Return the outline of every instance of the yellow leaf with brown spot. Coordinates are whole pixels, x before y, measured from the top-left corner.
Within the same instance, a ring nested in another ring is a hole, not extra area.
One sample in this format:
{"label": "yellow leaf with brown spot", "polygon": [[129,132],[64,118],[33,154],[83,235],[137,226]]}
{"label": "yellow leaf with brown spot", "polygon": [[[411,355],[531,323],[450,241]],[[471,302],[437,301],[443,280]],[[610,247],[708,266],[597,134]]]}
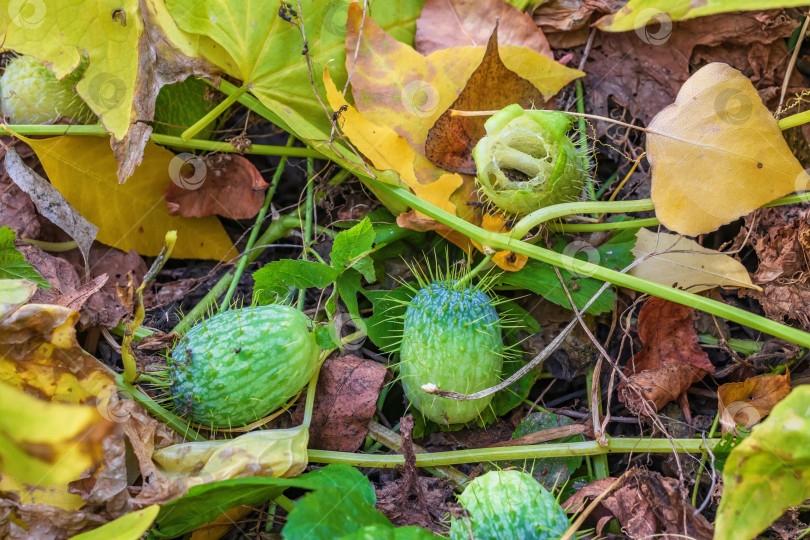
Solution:
{"label": "yellow leaf with brown spot", "polygon": [[[97,404],[100,394],[109,395],[115,388],[115,383],[110,373],[92,357],[83,352],[75,338],[75,325],[80,315],[63,306],[28,304],[7,315],[0,323],[0,435],[0,458],[4,473],[23,483],[41,486],[61,486],[76,479],[88,468],[99,463],[102,455],[101,442],[113,425],[102,414]],[[49,496],[58,499],[65,494],[58,490]]]}
{"label": "yellow leaf with brown spot", "polygon": [[669,229],[687,236],[711,232],[775,199],[793,192],[810,189],[810,177],[790,150],[775,120],[762,101],[750,80],[737,70],[724,63],[712,63],[700,69],[683,84],[674,103],[657,114],[647,127],[647,152],[652,170],[652,197],[657,217]]}
{"label": "yellow leaf with brown spot", "polygon": [[119,184],[116,176],[117,164],[108,140],[76,136],[62,136],[43,139],[32,139],[21,137],[37,154],[52,184],[81,215],[99,228],[97,241],[127,251],[134,249],[142,256],[156,256],[162,250],[166,231],[176,230],[179,236],[172,256],[180,258],[194,258],[221,260],[236,254],[231,241],[217,217],[189,218],[169,215],[163,194],[172,180],[169,169],[173,159],[179,172],[183,159],[151,142],[147,144],[142,162],[126,184]]}
{"label": "yellow leaf with brown spot", "polygon": [[790,375],[787,373],[783,375],[762,375],[753,377],[741,382],[723,384],[718,388],[719,414],[719,422],[722,427],[722,434],[732,431],[736,431],[738,425],[749,429],[758,423],[771,412],[774,406],[787,397],[791,390]]}

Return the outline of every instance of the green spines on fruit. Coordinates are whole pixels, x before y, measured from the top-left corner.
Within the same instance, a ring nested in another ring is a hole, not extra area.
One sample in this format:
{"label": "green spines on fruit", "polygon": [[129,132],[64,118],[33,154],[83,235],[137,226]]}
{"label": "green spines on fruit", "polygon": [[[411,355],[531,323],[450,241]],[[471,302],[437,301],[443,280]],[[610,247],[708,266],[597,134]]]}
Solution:
{"label": "green spines on fruit", "polygon": [[486,135],[475,146],[473,153],[477,169],[477,179],[484,197],[500,209],[512,214],[521,215],[530,213],[540,208],[577,199],[587,178],[587,168],[581,152],[566,135],[572,125],[572,117],[560,111],[534,110],[524,111],[519,105],[510,105],[492,116],[485,124]]}
{"label": "green spines on fruit", "polygon": [[514,470],[490,472],[473,480],[459,497],[459,501],[469,516],[453,520],[450,531],[451,540],[466,540],[472,537],[476,540],[499,540],[505,538],[520,540],[555,540],[563,534],[570,524],[565,513],[552,495],[529,474]]}
{"label": "green spines on fruit", "polygon": [[288,306],[270,305],[224,311],[194,326],[175,346],[170,361],[171,391],[177,411],[195,422],[215,427],[231,427],[244,425],[262,418],[279,407],[301,390],[310,379],[318,365],[320,350],[309,319],[301,312]]}
{"label": "green spines on fruit", "polygon": [[78,79],[75,73],[60,82],[48,67],[32,56],[21,56],[11,60],[6,66],[4,74],[0,78],[0,106],[3,114],[9,117],[13,124],[41,124],[52,123],[61,117],[81,124],[92,122],[96,117],[85,103],[73,89]]}
{"label": "green spines on fruit", "polygon": [[400,353],[400,374],[405,393],[410,402],[429,419],[441,424],[465,423],[476,419],[489,404],[492,397],[463,401],[437,397],[422,390],[422,385],[432,383],[443,389],[468,394],[488,388],[498,383],[504,355],[504,349],[499,318],[490,298],[483,290],[470,285],[456,288],[457,280],[433,282],[417,292],[406,309]]}

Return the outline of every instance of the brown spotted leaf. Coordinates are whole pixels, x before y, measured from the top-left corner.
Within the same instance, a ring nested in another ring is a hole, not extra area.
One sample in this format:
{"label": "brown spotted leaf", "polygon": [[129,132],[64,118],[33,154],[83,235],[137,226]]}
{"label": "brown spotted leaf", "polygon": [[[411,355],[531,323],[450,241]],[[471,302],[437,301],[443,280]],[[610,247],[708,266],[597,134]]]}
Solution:
{"label": "brown spotted leaf", "polygon": [[[498,47],[498,28],[497,23],[488,43],[484,56],[480,64],[472,74],[462,92],[449,108],[459,110],[498,110],[512,104],[517,103],[526,108],[541,108],[545,101],[541,93],[533,84],[505,66],[501,59]],[[481,116],[463,117],[450,115],[450,110],[446,110],[438,119],[428,133],[425,148],[426,157],[437,166],[449,171],[467,174],[476,174],[476,166],[471,152],[477,143],[486,133],[484,127],[487,117]]]}
{"label": "brown spotted leaf", "polygon": [[790,373],[782,375],[764,375],[752,377],[741,382],[723,384],[718,389],[718,393],[720,420],[723,434],[735,430],[739,426],[749,429],[759,422],[770,413],[774,406],[785,398],[791,392]]}

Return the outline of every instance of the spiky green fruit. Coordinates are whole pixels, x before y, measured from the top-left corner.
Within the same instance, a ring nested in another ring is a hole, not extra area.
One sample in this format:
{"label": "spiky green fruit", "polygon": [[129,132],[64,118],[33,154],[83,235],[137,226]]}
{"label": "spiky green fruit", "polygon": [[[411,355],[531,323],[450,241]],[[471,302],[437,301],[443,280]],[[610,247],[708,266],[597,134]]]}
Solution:
{"label": "spiky green fruit", "polygon": [[581,152],[565,134],[571,129],[573,120],[571,116],[559,111],[535,110],[524,111],[519,105],[510,105],[489,118],[485,124],[486,134],[472,150],[477,169],[477,179],[484,197],[500,209],[514,215],[524,215],[546,206],[576,200],[580,195],[587,176],[587,168]]}
{"label": "spiky green fruit", "polygon": [[301,312],[289,306],[270,305],[261,307],[247,307],[222,312],[196,325],[184,335],[173,350],[170,361],[171,391],[178,412],[195,422],[215,427],[230,427],[241,426],[260,419],[281,406],[302,389],[312,376],[317,367],[321,349],[317,344],[310,320]]}
{"label": "spiky green fruit", "polygon": [[13,59],[6,65],[5,71],[0,80],[0,110],[15,124],[42,124],[51,123],[62,117],[81,124],[92,122],[96,117],[74,90],[78,77],[73,75],[61,81],[56,78],[51,70],[36,58],[24,55]]}
{"label": "spiky green fruit", "polygon": [[492,396],[475,400],[463,401],[438,397],[423,391],[422,385],[433,383],[442,389],[469,394],[497,385],[503,364],[504,349],[499,318],[491,299],[484,291],[472,285],[458,286],[458,280],[432,282],[417,292],[406,309],[400,353],[400,374],[405,393],[411,404],[433,421],[442,424],[465,423],[476,419],[491,402]]}
{"label": "spiky green fruit", "polygon": [[472,537],[476,540],[499,540],[505,538],[520,540],[556,540],[565,532],[569,525],[568,517],[553,496],[529,474],[514,470],[492,471],[473,480],[458,499],[469,516],[453,520],[450,531],[451,540],[466,540]]}

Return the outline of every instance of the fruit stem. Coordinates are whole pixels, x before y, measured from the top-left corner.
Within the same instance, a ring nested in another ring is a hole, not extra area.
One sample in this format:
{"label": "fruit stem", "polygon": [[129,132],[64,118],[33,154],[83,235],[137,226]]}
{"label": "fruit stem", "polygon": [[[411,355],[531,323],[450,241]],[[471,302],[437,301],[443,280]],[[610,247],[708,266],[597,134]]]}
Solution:
{"label": "fruit stem", "polygon": [[[547,443],[536,445],[485,448],[420,454],[416,454],[416,465],[420,467],[430,467],[483,462],[578,456],[593,456],[614,453],[699,453],[711,449],[720,443],[720,439],[700,439],[667,439],[657,438],[630,437],[626,438],[608,438],[608,445],[604,447],[600,446],[597,441],[566,443]],[[393,468],[405,464],[404,457],[400,455],[381,455],[377,456],[322,450],[309,450],[309,461],[315,463],[342,463],[358,467]]]}
{"label": "fruit stem", "polygon": [[[287,156],[282,156],[278,166],[272,177],[271,184],[266,193],[264,204],[256,217],[254,225],[240,260],[234,273],[227,291],[220,304],[220,309],[227,308],[237,287],[242,274],[247,265],[248,260],[245,254],[250,253],[258,237],[261,223],[263,222],[283,173],[286,167],[287,161]],[[286,147],[292,147],[295,139],[291,134],[287,141]]]}
{"label": "fruit stem", "polygon": [[477,264],[476,267],[471,270],[458,279],[453,288],[457,290],[463,289],[466,285],[471,279],[485,268],[491,261],[495,253],[490,253],[484,257],[484,259]]}
{"label": "fruit stem", "polygon": [[[150,140],[155,143],[177,148],[215,152],[279,156],[325,158],[321,153],[314,149],[307,147],[292,147],[256,144],[247,149],[241,150],[237,149],[229,142],[194,139],[184,141],[182,137],[151,133]],[[21,124],[17,125],[0,126],[0,134],[12,135],[16,133],[23,135],[62,136],[92,136],[109,137],[109,133],[99,124],[89,125],[39,125]]]}
{"label": "fruit stem", "polygon": [[[302,260],[307,261],[307,250],[312,241],[312,237],[314,202],[314,162],[313,158],[307,158],[307,171],[306,198],[306,204],[304,212],[304,223],[303,230],[304,236],[303,243]],[[305,303],[306,290],[302,288],[299,292],[297,304],[299,311],[303,311]]]}
{"label": "fruit stem", "polygon": [[[448,226],[483,245],[487,245],[497,250],[509,250],[555,266],[579,273],[585,273],[596,279],[645,293],[701,310],[803,346],[810,346],[810,334],[744,310],[701,296],[573,258],[511,237],[510,235],[487,231],[425,201],[406,190],[372,179],[367,179],[366,183],[383,193]],[[573,203],[582,205],[589,204],[601,204],[610,205],[627,204],[630,200],[610,203]],[[799,195],[794,195],[783,199],[810,198],[810,192]]]}
{"label": "fruit stem", "polygon": [[235,92],[229,95],[189,128],[182,132],[180,136],[183,141],[187,141],[196,135],[206,126],[222,114],[228,108],[234,103],[248,90],[249,84],[244,84]]}
{"label": "fruit stem", "polygon": [[119,389],[124,395],[138,403],[159,420],[163,422],[185,438],[194,441],[207,441],[208,439],[202,436],[181,419],[165,409],[140,389],[128,383],[120,373],[114,373],[115,380]]}

